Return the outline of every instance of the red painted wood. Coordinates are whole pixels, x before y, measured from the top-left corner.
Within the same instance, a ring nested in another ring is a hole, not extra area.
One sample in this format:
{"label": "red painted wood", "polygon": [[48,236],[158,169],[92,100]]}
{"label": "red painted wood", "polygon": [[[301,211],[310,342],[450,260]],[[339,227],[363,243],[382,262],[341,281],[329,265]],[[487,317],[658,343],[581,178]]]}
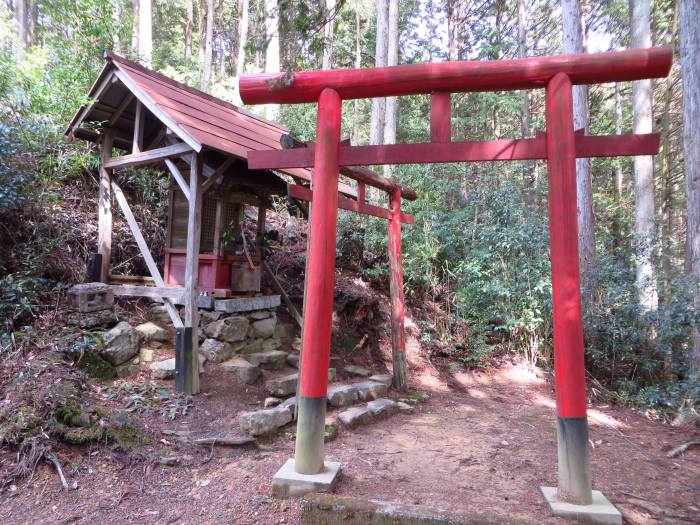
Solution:
{"label": "red painted wood", "polygon": [[554,353],[557,414],[562,417],[586,417],[586,402],[583,335],[582,328],[578,248],[577,202],[575,142],[573,124],[572,82],[562,73],[557,75],[547,84],[546,92],[547,160],[549,184],[549,213],[554,329]]}
{"label": "red painted wood", "polygon": [[[338,208],[388,220],[392,220],[392,211],[387,209],[368,204],[360,201],[339,197],[338,204]],[[290,184],[288,186],[288,195],[294,199],[312,202],[313,196],[313,191],[306,187]],[[400,213],[400,222],[409,224],[413,224],[414,220],[412,215],[405,213]]]}
{"label": "red painted wood", "polygon": [[335,271],[337,211],[338,207],[338,182],[339,176],[338,153],[341,123],[341,99],[337,92],[325,88],[318,99],[317,126],[313,182],[314,192],[313,196],[307,264],[304,312],[304,325],[309,328],[303,330],[300,388],[300,395],[308,397],[324,397],[327,391],[333,305],[333,294]]}
{"label": "red painted wood", "polygon": [[430,122],[431,128],[431,142],[451,142],[451,94],[448,92],[437,92],[431,94],[430,98],[431,104]]}
{"label": "red painted wood", "polygon": [[[540,132],[535,139],[517,139],[438,143],[401,144],[376,146],[341,146],[339,154],[340,166],[455,162],[472,161],[523,160],[546,159],[546,134]],[[659,134],[597,136],[575,136],[576,157],[598,157],[648,155],[655,155],[659,149]],[[313,166],[313,154],[305,148],[276,151],[269,150],[249,152],[249,165],[251,169],[271,169]],[[385,186],[380,186],[367,180],[367,184],[387,190]]]}
{"label": "red painted wood", "polygon": [[366,187],[365,183],[359,182],[357,188],[357,200],[361,203],[365,203],[366,197]]}
{"label": "red painted wood", "polygon": [[401,211],[400,205],[401,197],[399,190],[395,190],[390,196],[391,219],[388,226],[388,242],[390,277],[391,317],[393,380],[394,386],[399,390],[404,390],[406,386],[406,367],[405,344],[404,309],[403,271],[402,262],[401,225],[400,219]]}
{"label": "red painted wood", "polygon": [[343,99],[365,98],[427,94],[437,91],[454,92],[513,90],[543,88],[554,75],[561,72],[568,75],[574,84],[584,84],[627,81],[667,76],[671,66],[672,47],[655,47],[647,49],[637,49],[599,53],[537,57],[509,60],[479,61],[456,61],[427,64],[416,64],[377,68],[332,70],[288,73],[242,75],[239,83],[242,100],[247,104],[315,102],[324,88],[334,88]]}

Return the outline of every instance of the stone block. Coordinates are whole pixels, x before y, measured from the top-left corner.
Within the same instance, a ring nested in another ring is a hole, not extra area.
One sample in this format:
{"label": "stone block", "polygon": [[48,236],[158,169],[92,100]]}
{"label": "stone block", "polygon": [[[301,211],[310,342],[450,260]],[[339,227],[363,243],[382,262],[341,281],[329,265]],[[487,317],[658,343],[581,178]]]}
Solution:
{"label": "stone block", "polygon": [[558,500],[556,487],[540,487],[540,488],[553,515],[575,520],[588,525],[622,525],[622,515],[600,491],[592,490],[593,502],[589,505],[579,505],[563,502]]}
{"label": "stone block", "polygon": [[328,388],[327,397],[329,404],[334,407],[341,407],[351,405],[358,401],[358,392],[354,385],[343,385],[339,386]]}
{"label": "stone block", "polygon": [[277,396],[286,396],[295,393],[298,379],[298,373],[292,374],[276,378],[269,379],[265,384],[267,391],[271,394]]}
{"label": "stone block", "polygon": [[372,413],[367,406],[362,406],[360,407],[352,407],[338,414],[338,418],[341,423],[348,428],[355,428],[359,426],[364,425],[372,421],[373,417]]}
{"label": "stone block", "polygon": [[230,343],[210,338],[204,341],[199,348],[199,352],[209,361],[213,363],[221,363],[231,358],[236,350],[234,348]]}
{"label": "stone block", "polygon": [[296,354],[289,354],[286,359],[286,361],[288,365],[298,369],[299,368],[299,364],[300,356]]}
{"label": "stone block", "polygon": [[275,316],[255,321],[251,325],[253,338],[254,337],[265,339],[269,338],[273,336],[277,320]]}
{"label": "stone block", "polygon": [[268,296],[246,297],[240,297],[228,299],[224,299],[215,301],[215,310],[230,313],[244,312],[274,308],[278,307],[281,304],[280,295],[270,295]]}
{"label": "stone block", "polygon": [[252,364],[267,370],[281,370],[286,364],[287,353],[285,352],[273,350],[271,351],[246,354],[246,359]]}
{"label": "stone block", "polygon": [[200,313],[200,321],[201,325],[207,325],[216,321],[220,320],[223,315],[222,312],[217,311],[201,310]]}
{"label": "stone block", "polygon": [[236,342],[245,340],[247,335],[249,324],[248,319],[242,316],[227,317],[206,325],[204,331],[207,337],[229,342]]}
{"label": "stone block", "polygon": [[373,417],[380,419],[396,414],[399,410],[397,403],[390,399],[386,398],[379,398],[368,403],[367,406]]}
{"label": "stone block", "polygon": [[278,339],[273,337],[266,339],[262,339],[261,347],[262,351],[266,352],[271,351],[278,350],[281,345],[281,341]]}
{"label": "stone block", "polygon": [[151,376],[153,379],[168,380],[174,379],[176,374],[176,362],[175,358],[172,358],[161,361],[155,362],[150,365]]}
{"label": "stone block", "polygon": [[241,357],[237,357],[223,363],[222,367],[227,371],[236,373],[240,381],[246,384],[254,384],[262,374],[261,369]]}
{"label": "stone block", "polygon": [[296,473],[294,465],[294,459],[289,459],[279,470],[273,477],[272,488],[272,492],[273,496],[281,498],[294,497],[302,496],[312,492],[331,492],[339,480],[341,469],[340,463],[328,461],[324,463],[324,468],[321,473],[312,475],[307,475]]}
{"label": "stone block", "polygon": [[149,308],[148,316],[149,320],[161,325],[167,326],[173,324],[166,308],[163,304],[157,303],[152,303]]}
{"label": "stone block", "polygon": [[112,309],[106,309],[86,313],[76,312],[66,312],[64,318],[65,324],[74,325],[86,329],[100,326],[105,327],[113,326],[119,322],[119,315]]}
{"label": "stone block", "polygon": [[216,300],[214,296],[202,295],[197,296],[197,306],[199,309],[210,310],[214,310]]}
{"label": "stone block", "polygon": [[97,282],[91,283],[84,283],[73,286],[68,290],[66,299],[68,308],[78,312],[84,313],[108,309],[112,309],[114,304],[114,295],[113,291],[108,284]]}
{"label": "stone block", "polygon": [[261,310],[259,311],[255,311],[248,314],[248,318],[254,321],[269,318],[272,314],[273,313],[267,310]]}
{"label": "stone block", "polygon": [[251,412],[247,412],[240,415],[239,420],[240,426],[242,430],[254,436],[266,434],[274,431],[290,422],[293,419],[289,409],[284,407],[274,407],[276,408],[265,409]]}
{"label": "stone block", "polygon": [[353,385],[356,389],[358,394],[358,398],[363,401],[369,401],[387,396],[388,389],[386,385],[380,383],[370,382],[364,382],[362,383],[356,383]]}

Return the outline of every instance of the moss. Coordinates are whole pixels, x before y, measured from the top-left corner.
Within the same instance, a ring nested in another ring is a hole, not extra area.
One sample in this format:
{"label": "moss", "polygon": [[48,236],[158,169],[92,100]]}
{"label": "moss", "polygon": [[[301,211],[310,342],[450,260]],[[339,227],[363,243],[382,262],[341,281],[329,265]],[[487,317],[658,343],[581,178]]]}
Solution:
{"label": "moss", "polygon": [[95,405],[92,409],[96,416],[100,418],[100,419],[109,420],[111,416],[111,414],[110,410],[106,407],[102,405]]}
{"label": "moss", "polygon": [[78,425],[74,425],[74,422],[84,419],[84,414],[81,405],[76,400],[70,399],[64,405],[56,408],[53,414],[57,422],[66,425],[80,426]]}
{"label": "moss", "polygon": [[429,399],[429,395],[427,393],[420,391],[419,391],[415,393],[407,396],[407,398],[415,401],[416,402],[425,402]]}
{"label": "moss", "polygon": [[145,434],[132,425],[128,424],[117,428],[109,428],[106,433],[107,440],[111,442],[117,447],[128,449],[138,448],[150,444],[150,437]]}
{"label": "moss", "polygon": [[117,372],[113,366],[94,352],[87,351],[77,364],[78,367],[91,377],[100,380],[108,380],[116,378]]}
{"label": "moss", "polygon": [[68,443],[76,445],[81,445],[99,441],[103,435],[103,428],[97,425],[94,425],[86,428],[71,429],[63,434],[63,440]]}

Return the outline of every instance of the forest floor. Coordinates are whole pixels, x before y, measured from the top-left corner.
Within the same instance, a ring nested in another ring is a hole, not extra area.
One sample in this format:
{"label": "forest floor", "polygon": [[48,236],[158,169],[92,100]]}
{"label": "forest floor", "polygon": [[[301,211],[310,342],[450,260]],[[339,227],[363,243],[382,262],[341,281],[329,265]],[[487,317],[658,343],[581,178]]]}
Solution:
{"label": "forest floor", "polygon": [[[412,369],[412,387],[431,396],[412,410],[352,431],[340,429],[337,439],[327,444],[326,458],[342,462],[343,475],[337,494],[444,508],[456,512],[490,512],[504,517],[529,519],[536,523],[565,523],[549,516],[538,486],[556,484],[556,446],[552,384],[521,365],[507,364],[489,371],[451,374],[448,383],[430,366]],[[299,523],[300,501],[271,498],[271,478],[284,461],[293,455],[293,424],[276,436],[258,441],[258,445],[238,448],[204,447],[188,444],[188,438],[238,433],[237,413],[259,407],[266,396],[262,386],[242,386],[218,367],[207,365],[200,394],[186,415],[170,422],[166,417],[142,415],[139,424],[154,437],[148,445],[124,454],[103,446],[62,450],[59,456],[69,484],[78,488],[62,490],[53,466],[41,463],[31,480],[17,481],[0,495],[0,522],[6,525],[48,523],[258,524]],[[595,404],[589,406],[594,484],[621,510],[629,524],[697,523],[700,482],[700,451],[694,448],[671,460],[666,452],[684,442],[700,439],[698,429],[679,429],[648,420],[631,409]],[[164,456],[178,458],[177,466],[162,466],[158,459]]]}

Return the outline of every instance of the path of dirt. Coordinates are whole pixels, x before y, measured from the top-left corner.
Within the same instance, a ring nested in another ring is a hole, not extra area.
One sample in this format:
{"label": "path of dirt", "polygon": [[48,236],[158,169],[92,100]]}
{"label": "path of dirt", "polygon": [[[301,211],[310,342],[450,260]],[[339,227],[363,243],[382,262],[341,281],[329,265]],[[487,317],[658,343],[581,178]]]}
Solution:
{"label": "path of dirt", "polygon": [[[549,384],[523,368],[507,366],[493,372],[455,374],[456,389],[450,389],[427,371],[414,379],[415,387],[430,394],[430,400],[417,406],[412,413],[403,413],[352,432],[341,430],[337,439],[327,445],[327,458],[341,461],[344,474],[338,494],[442,507],[455,511],[483,511],[550,524],[565,522],[548,516],[538,486],[556,484],[556,451],[553,392]],[[296,500],[277,501],[270,496],[270,477],[293,452],[292,427],[273,438],[261,440],[259,448],[225,449],[196,447],[179,441],[177,436],[159,433],[161,429],[190,432],[192,437],[237,432],[236,413],[258,407],[266,395],[261,387],[242,387],[219,369],[209,366],[203,380],[203,395],[197,396],[188,416],[165,425],[160,417],[141,421],[155,431],[154,443],[129,454],[118,454],[101,447],[61,455],[69,483],[78,482],[77,490],[62,491],[53,468],[42,466],[31,481],[18,482],[11,492],[0,495],[0,523],[7,524],[123,524],[255,524],[298,523],[300,503]],[[700,438],[697,430],[681,430],[647,420],[627,408],[591,405],[590,414],[594,484],[618,506],[630,524],[698,523],[700,484],[700,450],[691,450],[673,460],[666,457],[667,450],[683,442]],[[181,465],[168,468],[157,463],[160,456],[176,456]]]}

